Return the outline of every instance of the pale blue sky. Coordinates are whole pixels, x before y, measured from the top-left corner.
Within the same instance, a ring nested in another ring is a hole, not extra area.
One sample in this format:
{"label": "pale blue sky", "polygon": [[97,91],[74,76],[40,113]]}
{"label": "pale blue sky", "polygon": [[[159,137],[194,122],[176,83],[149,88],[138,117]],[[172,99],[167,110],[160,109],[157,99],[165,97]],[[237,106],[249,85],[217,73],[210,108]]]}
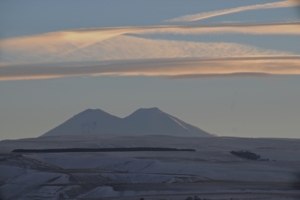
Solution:
{"label": "pale blue sky", "polygon": [[[215,10],[227,9],[242,6],[276,2],[271,0],[253,0],[249,1],[229,0],[215,0],[211,1],[207,0],[191,0],[188,2],[181,0],[169,0],[165,1],[157,0],[146,1],[130,0],[116,0],[112,1],[106,0],[91,0],[87,1],[77,0],[66,0],[62,1],[58,0],[45,1],[31,0],[26,1],[18,0],[15,1],[5,0],[0,1],[0,27],[1,25],[0,36],[2,38],[36,34],[62,30],[83,28],[100,27],[131,26],[138,26],[155,25],[164,20],[174,18],[179,16],[204,12]],[[288,8],[286,9],[280,9],[280,15],[277,9],[269,10],[255,11],[255,16],[251,11],[243,13],[233,14],[221,17],[221,21],[242,20],[274,21],[283,20],[295,20],[297,16],[293,9]],[[220,22],[220,17],[209,19],[205,22]]]}
{"label": "pale blue sky", "polygon": [[[202,79],[170,80],[160,77],[131,76],[127,77],[110,76],[90,77],[90,76],[35,80],[20,80],[0,81],[0,140],[40,136],[79,112],[89,108],[99,108],[116,116],[125,117],[140,107],[158,107],[162,110],[206,131],[222,136],[257,137],[290,137],[299,138],[300,124],[300,76],[295,75],[288,76],[208,78]],[[230,0],[206,0],[192,1],[166,0],[142,1],[136,0],[120,1],[29,1],[0,1],[0,35],[1,39],[79,28],[162,25],[162,21],[185,15],[232,8],[243,6],[267,3],[276,1],[254,0],[250,1]],[[208,42],[223,42],[244,44],[271,50],[300,54],[300,35],[259,35],[237,34],[187,35],[155,34],[138,36],[144,38],[185,41]],[[216,24],[229,21],[266,23],[271,22],[285,22],[298,20],[298,16],[294,8],[275,9],[248,11],[211,18],[190,24]]]}

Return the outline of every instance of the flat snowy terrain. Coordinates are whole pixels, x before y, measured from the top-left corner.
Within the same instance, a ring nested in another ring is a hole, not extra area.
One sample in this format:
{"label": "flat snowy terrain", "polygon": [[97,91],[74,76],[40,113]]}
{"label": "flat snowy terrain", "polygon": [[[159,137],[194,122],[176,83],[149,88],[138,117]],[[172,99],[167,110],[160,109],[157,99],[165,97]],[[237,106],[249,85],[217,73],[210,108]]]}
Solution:
{"label": "flat snowy terrain", "polygon": [[[114,199],[137,200],[143,197],[145,200],[152,199],[165,199],[182,200],[196,195],[200,198],[213,199],[299,199],[300,191],[294,186],[297,181],[296,175],[300,168],[300,139],[265,139],[218,137],[202,138],[192,137],[188,138],[167,136],[124,136],[100,135],[98,136],[75,136],[45,137],[31,139],[11,140],[0,141],[0,194],[2,199]],[[9,153],[14,149],[78,148],[135,147],[153,147],[186,148],[195,149],[195,152],[108,152],[86,153],[29,153],[25,154]],[[238,151],[241,150],[248,150],[260,155],[262,159],[269,159],[269,161],[257,161],[249,160],[232,155],[229,151]]]}

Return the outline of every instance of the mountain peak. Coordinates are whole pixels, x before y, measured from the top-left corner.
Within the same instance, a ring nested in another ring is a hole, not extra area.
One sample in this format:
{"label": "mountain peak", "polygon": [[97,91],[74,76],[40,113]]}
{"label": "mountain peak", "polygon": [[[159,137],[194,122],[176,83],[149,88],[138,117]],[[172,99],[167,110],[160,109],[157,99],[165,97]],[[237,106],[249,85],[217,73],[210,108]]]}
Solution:
{"label": "mountain peak", "polygon": [[100,109],[87,109],[75,115],[74,117],[78,117],[82,116],[80,117],[93,116],[100,116],[107,115],[111,116],[110,114]]}
{"label": "mountain peak", "polygon": [[44,134],[43,136],[66,135],[74,135],[95,134],[104,134],[113,127],[114,127],[118,124],[121,119],[106,112],[102,110],[98,109],[87,109],[75,115],[64,123],[53,129]]}
{"label": "mountain peak", "polygon": [[135,111],[136,112],[162,112],[159,108],[155,107],[151,107],[153,108],[141,108]]}
{"label": "mountain peak", "polygon": [[185,136],[193,136],[212,137],[212,135],[198,128],[184,122],[179,119],[168,114],[155,107],[149,108],[141,108],[137,110],[130,115],[124,118],[119,118],[99,109],[88,109],[76,115],[62,124],[44,134],[43,136],[66,135],[106,134],[135,135],[162,135]]}
{"label": "mountain peak", "polygon": [[156,107],[151,107],[153,108],[141,108],[137,110],[130,115],[125,118],[125,119],[128,118],[143,118],[149,116],[147,117],[151,116],[154,117],[162,114],[166,114],[165,113]]}
{"label": "mountain peak", "polygon": [[106,112],[100,109],[89,109],[91,108],[87,109],[83,111],[80,113],[78,114],[92,113],[106,113]]}

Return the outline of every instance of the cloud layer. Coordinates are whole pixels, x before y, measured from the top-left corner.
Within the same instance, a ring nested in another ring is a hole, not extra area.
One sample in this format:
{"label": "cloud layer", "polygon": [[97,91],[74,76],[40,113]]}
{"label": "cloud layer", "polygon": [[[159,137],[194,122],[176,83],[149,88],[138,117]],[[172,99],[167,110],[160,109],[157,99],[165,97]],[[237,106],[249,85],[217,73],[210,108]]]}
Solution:
{"label": "cloud layer", "polygon": [[[123,35],[127,33],[140,34],[196,34],[219,33],[236,33],[259,34],[283,34],[300,35],[300,28],[299,23],[285,23],[283,24],[270,24],[248,25],[234,25],[226,26],[222,25],[206,26],[166,26],[144,27],[127,27],[109,28],[89,29],[55,32],[46,34],[36,35],[27,37],[13,38],[0,41],[0,56],[1,64],[29,63],[46,62],[64,62],[69,61],[92,60],[100,55],[102,60],[117,59],[134,59],[126,53],[122,56],[114,52],[108,54],[109,50],[108,43],[118,40],[117,36]],[[149,58],[156,58],[159,56],[162,58],[173,57],[204,57],[208,55],[200,50],[204,48],[215,50],[216,44],[206,43],[208,45],[196,43],[193,45],[188,42],[183,43],[177,42],[148,41],[135,38],[135,40],[129,42],[129,38],[123,37],[118,43],[120,51],[125,47],[128,53],[130,49],[133,55],[138,59]],[[151,48],[141,50],[139,48],[137,53],[133,51],[138,43],[142,49],[143,45],[151,46]],[[148,53],[148,49],[153,49],[154,46],[158,46],[159,43],[160,49],[165,49],[165,51],[160,51],[159,55],[153,55],[158,53],[158,49]],[[235,56],[225,47],[222,52],[229,52],[227,56]],[[181,45],[181,50],[171,55],[173,50],[180,49]],[[189,52],[196,52],[192,54],[184,53],[179,53],[180,51]],[[224,47],[224,43],[218,45]],[[206,47],[211,44],[212,48]],[[200,49],[199,51],[195,51],[195,48]],[[94,50],[88,52],[87,49]],[[144,51],[146,55],[141,55]],[[238,53],[235,49],[233,52]],[[198,48],[200,44],[202,48]],[[223,56],[219,54],[216,56]]]}
{"label": "cloud layer", "polygon": [[204,76],[205,75],[223,75],[237,73],[251,74],[258,73],[256,74],[293,75],[300,74],[300,56],[283,56],[281,57],[246,57],[214,59],[215,58],[207,59],[186,58],[176,59],[157,59],[133,61],[119,62],[107,64],[93,64],[80,66],[79,63],[75,66],[71,63],[57,64],[23,65],[4,66],[0,67],[0,80],[38,79],[75,76],[98,76],[103,75],[126,76],[179,76],[195,74]]}
{"label": "cloud layer", "polygon": [[[62,31],[24,37],[6,39],[0,41],[0,80],[39,79],[75,76],[101,76],[105,75],[124,76],[165,76],[173,79],[213,77],[260,76],[283,74],[283,75],[300,74],[300,56],[284,52],[269,50],[233,43],[211,43],[147,39],[125,35],[130,34],[142,36],[146,34],[180,34],[184,35],[219,34],[229,34],[233,33],[267,35],[300,35],[300,25],[297,21],[292,23],[253,24],[209,25],[173,25],[138,27],[120,27],[85,29]],[[272,3],[248,6],[179,17],[168,21],[173,22],[187,22],[200,20],[218,16],[250,10],[290,7],[300,4],[298,0],[292,0]]]}
{"label": "cloud layer", "polygon": [[120,35],[129,34],[185,34],[183,35],[192,34],[198,35],[203,34],[213,34],[220,33],[218,34],[231,33],[256,34],[295,35],[300,35],[300,27],[299,29],[300,22],[288,22],[286,23],[251,24],[234,24],[226,25],[222,24],[208,25],[180,25],[148,26],[126,27],[101,28],[69,30],[57,32],[53,32],[44,34],[12,38],[0,40],[0,49],[12,48],[25,49],[30,49],[32,45],[42,45],[55,44],[59,46],[61,41],[65,41],[70,43],[71,46],[75,42],[74,47],[80,47],[81,43],[85,45],[89,44],[92,45],[94,40],[98,41],[103,41]]}
{"label": "cloud layer", "polygon": [[[122,35],[124,36],[117,36],[108,40],[102,40],[102,38],[93,37],[88,40],[82,36],[83,40],[72,41],[64,38],[58,39],[52,42],[48,40],[45,42],[35,43],[34,38],[30,40],[18,41],[18,45],[8,45],[3,49],[2,54],[3,57],[2,62],[9,64],[51,63],[64,62],[80,62],[99,61],[122,60],[154,59],[165,58],[183,58],[187,57],[210,58],[249,56],[278,55],[288,55],[288,53],[277,51],[258,48],[252,46],[233,43],[193,42],[180,41],[147,39]],[[40,41],[42,37],[38,36]]]}

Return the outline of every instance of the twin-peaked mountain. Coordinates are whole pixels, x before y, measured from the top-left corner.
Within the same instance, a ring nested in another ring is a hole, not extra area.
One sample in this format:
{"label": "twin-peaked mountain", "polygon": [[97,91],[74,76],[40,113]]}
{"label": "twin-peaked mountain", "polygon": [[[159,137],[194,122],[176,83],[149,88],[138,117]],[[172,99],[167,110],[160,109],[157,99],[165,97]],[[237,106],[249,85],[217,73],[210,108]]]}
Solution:
{"label": "twin-peaked mountain", "polygon": [[43,136],[79,135],[88,135],[107,134],[130,135],[161,135],[184,136],[189,136],[210,137],[215,136],[196,127],[186,123],[181,120],[166,113],[165,113],[157,108],[150,108],[148,109],[139,109],[130,115],[124,118],[120,118],[109,114],[99,109],[88,109],[76,115],[62,124],[42,135]]}

